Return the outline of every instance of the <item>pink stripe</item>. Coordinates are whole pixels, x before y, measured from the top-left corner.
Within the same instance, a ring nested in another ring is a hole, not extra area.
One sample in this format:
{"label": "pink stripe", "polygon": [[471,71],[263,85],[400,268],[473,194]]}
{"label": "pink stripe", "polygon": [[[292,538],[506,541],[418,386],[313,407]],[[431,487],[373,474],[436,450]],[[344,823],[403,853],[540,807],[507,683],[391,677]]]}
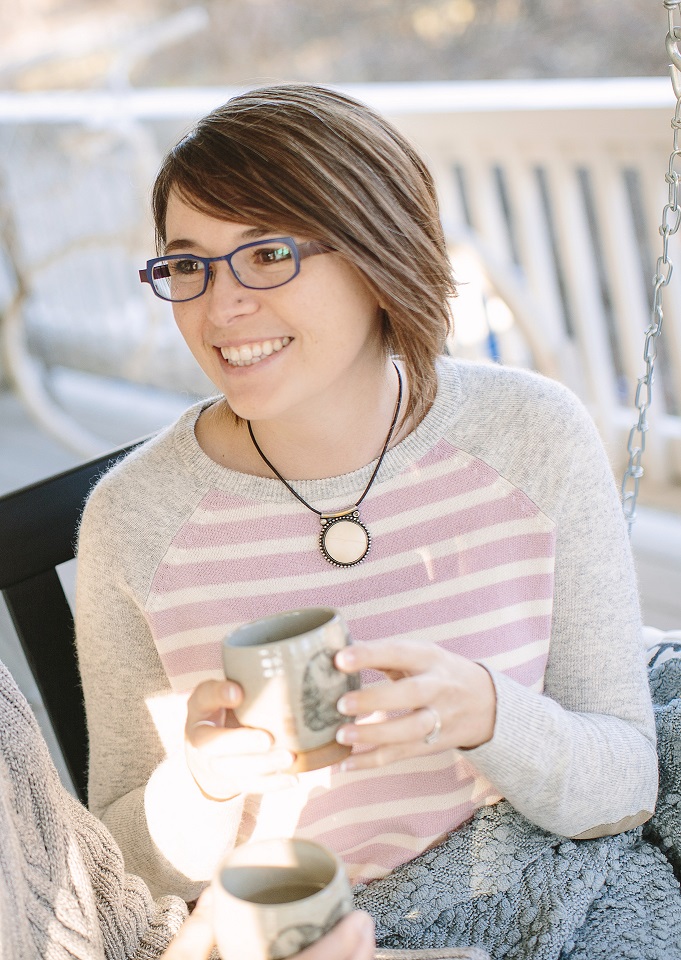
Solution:
{"label": "pink stripe", "polygon": [[[291,575],[292,569],[291,556],[271,558],[266,575],[260,567],[263,561],[259,558],[248,560],[234,558],[194,561],[190,559],[179,565],[161,564],[153,582],[153,592],[159,594],[206,584],[235,583],[246,583],[255,578],[261,579],[265,575],[269,580]],[[542,531],[509,536],[494,542],[468,548],[449,556],[432,561],[432,576],[439,579],[468,574],[517,560],[553,556],[555,539],[553,534]],[[325,562],[315,549],[295,556],[295,574],[316,574],[320,562]],[[395,572],[372,578],[372,589],[377,592],[395,585]],[[404,543],[395,543],[399,539],[403,541],[409,536],[404,529],[400,533],[383,536],[382,548],[395,547],[404,552]],[[413,576],[417,584],[422,583],[426,569],[423,555],[419,554],[413,569]],[[310,531],[311,545],[320,532],[316,520]],[[373,549],[363,566],[363,570],[370,570],[372,561],[376,559]],[[415,527],[419,532],[419,544],[423,544],[423,527]],[[430,538],[428,547],[447,537]],[[409,542],[407,549],[415,550],[420,548]]]}
{"label": "pink stripe", "polygon": [[[394,516],[396,501],[401,513],[436,504],[455,495],[468,494],[492,485],[500,477],[494,470],[479,460],[452,470],[444,477],[430,478],[423,476],[420,467],[426,468],[431,465],[422,461],[400,477],[400,485],[397,490],[382,490],[380,484],[373,488],[366,502],[367,517],[371,513],[372,519],[385,519]],[[502,499],[507,495],[505,491],[500,491],[499,495]],[[533,513],[538,512],[533,506]]]}
{"label": "pink stripe", "polygon": [[[490,630],[464,636],[440,644],[447,650],[472,659],[479,659],[514,650],[520,644],[546,640],[550,637],[551,618],[547,616],[522,620]],[[169,679],[185,674],[205,670],[222,670],[220,643],[211,641],[164,652],[159,644],[161,659]],[[519,664],[505,672],[529,686],[542,676],[546,657],[536,659],[537,669],[530,668],[526,681],[522,680],[525,664]],[[370,677],[367,673],[362,682],[368,683],[383,680],[383,675],[377,673]],[[352,621],[349,632],[353,633]],[[272,612],[278,612],[273,607]]]}
{"label": "pink stripe", "polygon": [[[456,484],[451,475],[436,481],[414,483],[399,491],[400,515],[429,505],[437,511],[438,527],[445,518],[456,518],[459,531],[487,526],[498,517],[529,517],[538,514],[536,506],[519,490],[500,493],[495,511],[492,503],[477,506],[451,514],[444,514],[437,509],[439,504],[454,493],[465,493],[493,484],[498,475],[489,467],[478,460],[455,474]],[[272,517],[255,518],[248,522],[238,521],[209,524],[186,523],[173,540],[173,545],[185,549],[205,545],[207,527],[210,531],[210,542],[216,549],[221,546],[233,546],[242,542],[262,542],[273,537],[277,539],[305,535],[305,520],[316,533],[318,529],[315,516],[307,511]],[[365,502],[362,513],[368,523],[395,516],[395,491],[378,493]],[[240,498],[228,497],[222,507],[243,508],[244,501]],[[202,509],[206,509],[207,496],[201,504]],[[410,522],[405,518],[405,530]],[[428,537],[429,542],[437,542],[432,537]]]}
{"label": "pink stripe", "polygon": [[[388,832],[415,838],[428,838],[450,832],[466,820],[480,804],[469,799],[450,808],[431,811],[413,811],[409,814],[392,816],[389,821],[382,820],[378,828],[380,833]],[[353,861],[358,862],[367,861],[361,849],[348,854],[343,851],[349,847],[374,841],[377,833],[377,823],[373,820],[349,824],[336,829],[314,832],[314,824],[305,828],[306,836],[313,838]],[[408,859],[415,854],[411,850]]]}
{"label": "pink stripe", "polygon": [[537,574],[512,579],[472,590],[455,596],[447,596],[437,600],[424,599],[424,603],[407,607],[399,607],[393,610],[352,620],[352,637],[358,641],[368,641],[377,637],[388,637],[433,626],[452,622],[478,615],[490,614],[494,611],[523,602],[551,598],[553,591],[553,576],[548,574]]}
{"label": "pink stripe", "polygon": [[[357,640],[368,640],[451,621],[453,604],[458,619],[484,613],[523,601],[550,598],[552,594],[553,577],[548,574],[535,574],[473,589],[457,596],[431,600],[426,596],[423,603],[412,607],[398,606],[395,610],[352,621],[352,635]],[[275,594],[221,599],[179,605],[149,614],[152,629],[158,640],[181,631],[212,627],[220,624],[239,623],[281,611],[282,597]],[[343,608],[352,603],[359,603],[380,594],[373,591],[350,589],[340,589],[340,583],[335,589],[298,591],[286,594],[286,604],[288,609],[315,604],[319,602]],[[414,589],[420,585],[401,578],[400,586],[402,590]],[[396,586],[394,573],[385,585],[385,590],[394,591]]]}
{"label": "pink stripe", "polygon": [[317,796],[310,797],[301,815],[299,825],[304,828],[321,819],[371,804],[392,802],[398,797],[405,803],[434,795],[444,795],[473,784],[477,775],[468,762],[453,763],[442,769],[430,772],[387,774],[382,771],[373,771],[372,777],[339,786],[333,774],[329,790]]}
{"label": "pink stripe", "polygon": [[529,617],[507,624],[503,624],[490,629],[461,636],[440,645],[447,649],[471,660],[515,650],[520,646],[550,637],[552,619],[550,615]]}
{"label": "pink stripe", "polygon": [[[463,462],[458,468],[453,468],[447,479],[439,482],[440,488],[451,491],[452,487],[452,478],[456,478],[456,488],[460,490],[473,489],[480,486],[485,486],[494,481],[498,476],[497,472],[483,461],[474,459],[471,463]],[[425,478],[421,479],[421,475],[428,469],[461,456],[461,452],[447,441],[440,441],[436,447],[414,465],[405,470],[401,476],[406,488],[412,488],[416,485],[430,482]],[[246,498],[219,491],[210,491],[200,503],[200,509],[208,513],[213,512],[217,513],[237,509],[243,509]],[[381,492],[380,480],[371,491]],[[384,495],[391,499],[394,495],[394,491]],[[470,455],[464,454],[467,462]],[[467,477],[467,483],[461,482]],[[436,479],[430,483],[439,483]],[[417,505],[422,500],[416,499]]]}
{"label": "pink stripe", "polygon": [[[421,582],[427,582],[429,574],[421,551],[450,539],[456,541],[456,537],[522,518],[521,504],[510,498],[442,516],[435,504],[433,517],[427,521],[411,519],[409,514],[404,516],[404,523],[397,530],[374,538],[369,555],[362,565],[362,580],[369,575],[373,563],[379,560],[412,553],[416,554],[415,567],[421,571]],[[294,534],[297,537],[309,535],[310,545],[298,553],[251,558],[238,556],[238,544],[256,542],[254,524],[233,525],[228,542],[233,550],[233,556],[220,563],[218,582],[243,583],[265,576],[271,579],[288,576],[292,574],[313,576],[329,569],[317,546],[320,527],[312,515],[304,516]],[[194,564],[190,554],[185,564],[175,565],[161,564],[153,584],[153,591],[198,585],[193,572]],[[543,543],[553,543],[553,535],[537,529],[536,533],[518,535],[524,537],[539,536]],[[219,549],[223,544],[213,539],[214,530],[210,528],[210,546]],[[373,518],[364,510],[362,516],[371,532]],[[343,573],[354,581],[358,578],[357,571],[351,569]],[[440,559],[439,564],[448,562]],[[200,568],[202,561],[195,565]]]}
{"label": "pink stripe", "polygon": [[518,664],[503,671],[505,675],[514,680],[527,687],[532,686],[544,677],[548,655],[548,651],[546,653],[520,664]]}
{"label": "pink stripe", "polygon": [[[227,546],[238,550],[239,543],[250,543],[263,542],[273,539],[287,539],[306,535],[306,530],[318,535],[319,527],[319,520],[316,515],[302,506],[298,509],[294,502],[291,506],[294,512],[271,517],[265,516],[256,517],[246,522],[242,520],[199,524],[189,521],[178,532],[173,539],[172,545],[178,548],[190,550],[195,547],[204,548],[207,544],[216,549]],[[242,511],[244,505],[240,503]]]}
{"label": "pink stripe", "polygon": [[212,643],[186,647],[166,653],[161,652],[160,657],[169,679],[185,674],[204,671],[223,670],[220,643]]}
{"label": "pink stripe", "polygon": [[[411,860],[422,851],[415,851],[410,847],[402,847],[392,844],[378,842],[347,854],[339,850],[335,851],[345,862],[352,875],[352,884],[358,884],[376,879],[374,875],[368,876],[362,872],[368,864],[374,865],[379,864],[384,870],[384,875]],[[433,837],[433,844],[442,841],[455,827],[445,826],[440,833],[436,833],[425,839],[429,840]],[[472,808],[469,815],[473,813],[476,808]],[[325,846],[330,847],[330,843],[326,842]],[[467,816],[457,826],[469,817]],[[325,842],[319,838],[318,842]]]}

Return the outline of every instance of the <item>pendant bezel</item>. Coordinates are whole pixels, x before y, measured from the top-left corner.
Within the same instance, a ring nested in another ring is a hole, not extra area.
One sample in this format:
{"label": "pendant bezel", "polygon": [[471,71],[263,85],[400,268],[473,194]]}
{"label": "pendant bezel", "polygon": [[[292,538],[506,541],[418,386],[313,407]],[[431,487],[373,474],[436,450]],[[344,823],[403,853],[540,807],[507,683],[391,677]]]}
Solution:
{"label": "pendant bezel", "polygon": [[[367,527],[359,518],[359,510],[353,509],[346,512],[341,512],[330,515],[326,514],[321,516],[321,530],[319,538],[319,546],[322,554],[328,562],[337,567],[351,567],[357,565],[363,561],[369,552],[371,544],[371,536]],[[360,527],[366,536],[366,547],[363,553],[356,559],[346,562],[340,561],[330,553],[326,546],[326,537],[333,526],[340,522],[348,522]]]}

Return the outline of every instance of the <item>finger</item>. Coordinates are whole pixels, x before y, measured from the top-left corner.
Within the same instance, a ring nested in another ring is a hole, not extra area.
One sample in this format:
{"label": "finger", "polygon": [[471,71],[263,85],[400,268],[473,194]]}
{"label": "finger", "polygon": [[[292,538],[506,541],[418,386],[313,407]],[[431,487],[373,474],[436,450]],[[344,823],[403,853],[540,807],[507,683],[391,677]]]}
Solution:
{"label": "finger", "polygon": [[375,946],[374,925],[370,916],[362,911],[354,911],[342,919],[329,933],[312,945],[304,950],[291,960],[373,960]]}
{"label": "finger", "polygon": [[433,702],[442,688],[442,678],[434,672],[425,672],[415,676],[410,676],[388,682],[371,683],[357,690],[346,693],[338,700],[337,709],[342,715],[351,717],[381,712],[388,713],[409,710],[416,710]]}
{"label": "finger", "polygon": [[400,717],[379,722],[371,722],[354,724],[350,723],[343,724],[337,732],[336,738],[339,743],[347,745],[380,745],[425,743],[425,738],[433,731],[436,720],[433,710],[427,707],[423,707]]}
{"label": "finger", "polygon": [[163,954],[160,960],[207,960],[215,943],[213,934],[212,913],[212,895],[209,887],[200,897],[192,914],[185,922],[169,947]]}
{"label": "finger", "polygon": [[341,763],[340,770],[345,772],[383,768],[391,764],[411,758],[422,756],[433,751],[426,744],[421,742],[386,745],[354,753]]}
{"label": "finger", "polygon": [[367,643],[354,643],[344,648],[335,655],[335,663],[338,669],[344,672],[372,669],[382,671],[396,671],[406,674],[421,673],[439,657],[440,649],[436,644],[411,640],[399,640],[392,639],[372,641]]}
{"label": "finger", "polygon": [[233,756],[217,757],[206,756],[200,751],[192,749],[188,746],[186,755],[189,768],[198,786],[209,797],[215,799],[228,799],[237,795],[251,793],[260,794],[275,790],[287,789],[297,784],[296,775],[289,772],[293,759],[292,755],[286,751],[274,751],[261,755],[251,755],[237,758]]}
{"label": "finger", "polygon": [[187,724],[193,724],[202,720],[210,719],[213,714],[225,709],[232,709],[240,703],[243,697],[243,693],[241,687],[233,681],[225,681],[209,680],[201,683],[197,686],[189,698],[187,706]]}
{"label": "finger", "polygon": [[246,727],[226,728],[200,722],[186,728],[186,738],[189,744],[202,752],[206,756],[242,756],[254,754],[264,754],[269,752],[273,743],[273,738],[267,731],[257,728]]}

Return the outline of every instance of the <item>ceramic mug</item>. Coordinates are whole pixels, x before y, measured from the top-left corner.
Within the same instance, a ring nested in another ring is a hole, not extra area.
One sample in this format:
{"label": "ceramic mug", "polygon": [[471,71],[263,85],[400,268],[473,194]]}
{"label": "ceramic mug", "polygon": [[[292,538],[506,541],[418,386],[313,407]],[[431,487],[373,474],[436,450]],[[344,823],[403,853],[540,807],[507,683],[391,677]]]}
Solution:
{"label": "ceramic mug", "polygon": [[271,733],[276,745],[291,751],[296,757],[292,770],[298,772],[315,769],[339,762],[350,753],[350,747],[338,744],[335,738],[339,727],[348,719],[337,712],[336,704],[342,695],[359,687],[359,674],[344,674],[334,667],[334,655],[351,641],[346,624],[338,610],[326,607],[310,607],[285,612],[246,623],[225,636],[222,644],[224,675],[240,684],[244,693],[243,701],[234,711],[241,725],[264,729]]}
{"label": "ceramic mug", "polygon": [[213,878],[213,920],[217,946],[222,958],[237,957],[241,960],[282,960],[300,951],[321,937],[353,908],[351,888],[342,863],[334,853],[314,842],[297,838],[267,840],[239,845],[220,864]]}

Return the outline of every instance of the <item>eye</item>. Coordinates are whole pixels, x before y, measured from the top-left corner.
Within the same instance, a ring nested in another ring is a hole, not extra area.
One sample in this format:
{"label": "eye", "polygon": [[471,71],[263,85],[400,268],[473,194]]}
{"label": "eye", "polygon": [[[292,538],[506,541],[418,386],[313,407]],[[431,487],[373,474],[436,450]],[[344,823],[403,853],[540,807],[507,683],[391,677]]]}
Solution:
{"label": "eye", "polygon": [[256,264],[263,265],[277,263],[284,261],[288,261],[292,259],[292,253],[290,248],[285,245],[274,247],[256,247],[253,253]]}
{"label": "eye", "polygon": [[204,270],[204,265],[202,261],[192,258],[181,258],[183,259],[172,260],[168,262],[168,266],[169,270],[172,275],[185,277],[194,275]]}

